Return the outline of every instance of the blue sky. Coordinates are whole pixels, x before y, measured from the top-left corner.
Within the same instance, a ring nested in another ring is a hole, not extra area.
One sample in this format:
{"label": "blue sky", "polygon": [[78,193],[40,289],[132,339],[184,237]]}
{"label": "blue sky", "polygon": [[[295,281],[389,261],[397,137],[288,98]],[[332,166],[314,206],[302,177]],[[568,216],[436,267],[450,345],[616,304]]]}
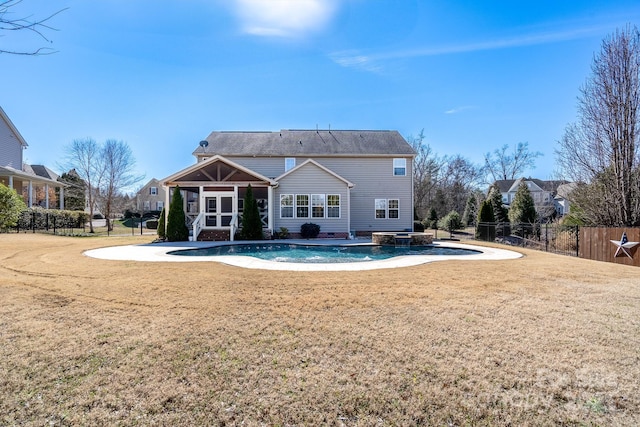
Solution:
{"label": "blue sky", "polygon": [[637,0],[577,1],[245,0],[25,0],[15,9],[18,14],[42,17],[68,6],[50,22],[58,31],[46,33],[51,43],[27,35],[11,35],[0,38],[2,48],[52,47],[56,54],[33,57],[0,54],[0,75],[3,81],[0,104],[30,145],[24,155],[28,163],[46,165],[59,172],[66,146],[74,139],[91,137],[100,142],[110,138],[127,141],[135,155],[138,172],[149,178],[163,178],[195,162],[191,152],[213,130],[347,129],[396,129],[405,137],[424,131],[426,141],[439,156],[459,154],[480,165],[484,154],[509,143],[528,142],[531,150],[544,153],[529,175],[548,180],[555,171],[554,149],[567,124],[576,119],[576,98],[604,37],[626,25],[640,22],[640,4]]}

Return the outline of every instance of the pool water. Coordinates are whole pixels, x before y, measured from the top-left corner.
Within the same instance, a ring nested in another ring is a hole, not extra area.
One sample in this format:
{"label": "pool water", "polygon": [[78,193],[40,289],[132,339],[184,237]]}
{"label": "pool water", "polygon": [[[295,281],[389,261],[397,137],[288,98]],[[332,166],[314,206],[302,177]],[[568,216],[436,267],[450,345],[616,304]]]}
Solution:
{"label": "pool water", "polygon": [[280,262],[305,263],[340,263],[363,262],[388,259],[399,256],[414,255],[473,255],[483,253],[476,250],[458,248],[424,245],[426,246],[404,246],[400,247],[371,245],[313,245],[278,243],[254,243],[250,244],[241,244],[223,245],[207,248],[189,249],[169,252],[170,255],[187,256],[222,256],[226,255],[249,256],[265,260]]}

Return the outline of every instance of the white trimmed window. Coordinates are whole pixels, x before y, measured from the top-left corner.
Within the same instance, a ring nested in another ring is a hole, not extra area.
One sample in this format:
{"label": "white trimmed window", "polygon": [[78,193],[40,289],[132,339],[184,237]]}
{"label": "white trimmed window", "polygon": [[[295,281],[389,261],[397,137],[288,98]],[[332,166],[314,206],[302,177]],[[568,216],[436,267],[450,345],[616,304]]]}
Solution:
{"label": "white trimmed window", "polygon": [[309,195],[296,195],[296,218],[309,218]]}
{"label": "white trimmed window", "polygon": [[161,211],[164,207],[164,202],[162,201],[158,201],[157,203],[156,201],[156,206],[158,211]]}
{"label": "white trimmed window", "polygon": [[393,175],[396,176],[406,176],[406,159],[404,158],[394,158],[393,161]]}
{"label": "white trimmed window", "polygon": [[296,159],[294,158],[285,158],[285,172],[295,167],[296,165]]}
{"label": "white trimmed window", "polygon": [[399,219],[399,199],[375,199],[375,219]]}
{"label": "white trimmed window", "polygon": [[284,194],[280,196],[280,218],[293,218],[294,209],[294,205],[293,201],[294,199],[293,195],[289,194]]}
{"label": "white trimmed window", "polygon": [[312,218],[324,218],[325,214],[325,194],[312,194]]}
{"label": "white trimmed window", "polygon": [[396,219],[399,218],[399,200],[397,199],[389,199],[387,205],[388,203],[388,218],[392,219]]}
{"label": "white trimmed window", "polygon": [[158,194],[158,190],[157,187],[150,187],[149,190],[149,194],[152,195],[156,195]]}
{"label": "white trimmed window", "polygon": [[143,202],[143,210],[145,210],[149,211],[150,209],[150,201],[147,200]]}
{"label": "white trimmed window", "polygon": [[327,218],[340,218],[340,195],[327,195]]}
{"label": "white trimmed window", "polygon": [[388,216],[386,216],[387,212],[387,199],[375,199],[375,218],[378,219],[384,219]]}

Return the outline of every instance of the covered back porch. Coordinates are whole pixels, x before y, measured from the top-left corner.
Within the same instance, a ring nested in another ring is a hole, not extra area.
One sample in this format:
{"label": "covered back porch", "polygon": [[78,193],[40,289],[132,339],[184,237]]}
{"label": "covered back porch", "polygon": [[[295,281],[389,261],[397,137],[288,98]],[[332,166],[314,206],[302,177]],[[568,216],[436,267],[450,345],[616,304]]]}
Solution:
{"label": "covered back porch", "polygon": [[[33,174],[7,166],[0,166],[0,183],[17,192],[23,199],[28,208],[39,206],[47,209],[56,208],[61,210],[65,210],[64,201],[64,190],[67,185],[56,180]],[[54,191],[58,189],[58,194]]]}
{"label": "covered back porch", "polygon": [[183,207],[190,232],[190,240],[234,240],[236,234],[241,227],[241,220],[244,209],[244,199],[249,184],[257,202],[264,230],[273,230],[273,189],[277,184],[272,180],[220,156],[213,157],[197,163],[161,181],[166,191],[166,207],[170,206],[171,200],[175,187],[179,187],[183,198]]}

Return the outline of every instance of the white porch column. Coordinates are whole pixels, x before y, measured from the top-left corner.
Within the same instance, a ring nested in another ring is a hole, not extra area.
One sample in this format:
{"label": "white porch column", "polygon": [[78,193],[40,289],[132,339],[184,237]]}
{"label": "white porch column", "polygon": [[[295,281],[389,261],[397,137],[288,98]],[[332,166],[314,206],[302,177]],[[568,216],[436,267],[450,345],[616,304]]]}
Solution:
{"label": "white porch column", "polygon": [[[239,217],[238,206],[239,200],[238,202],[239,189],[238,185],[234,185],[234,194],[233,198],[234,202],[234,206],[232,207],[232,211],[235,215],[236,221],[236,230],[239,226],[240,219]],[[230,233],[230,241],[234,241],[235,236],[234,235],[234,231],[232,226]]]}
{"label": "white porch column", "polygon": [[274,225],[273,221],[274,203],[275,203],[273,199],[274,195],[273,186],[269,185],[268,190],[268,203],[267,201],[268,207],[268,228],[273,234],[274,228],[273,230]]}
{"label": "white porch column", "polygon": [[165,190],[165,206],[164,210],[165,218],[165,224],[167,224],[169,207],[170,203],[170,194],[171,190],[170,186],[166,186],[162,185]]}
{"label": "white porch column", "polygon": [[[347,229],[349,234],[348,234],[350,237],[351,233],[351,205],[350,196],[351,190],[348,186],[347,189],[347,207],[348,205],[347,214]],[[355,239],[355,230],[353,238]]]}
{"label": "white porch column", "polygon": [[11,189],[15,188],[13,186],[13,175],[10,175],[9,178],[9,188]]}
{"label": "white porch column", "polygon": [[60,210],[64,210],[65,209],[64,200],[64,187],[60,187],[60,193],[59,191],[60,199],[59,208]]}
{"label": "white porch column", "polygon": [[49,187],[48,183],[46,184],[45,185],[45,208],[48,209],[49,209]]}
{"label": "white porch column", "polygon": [[33,183],[30,179],[28,182],[28,206],[29,208],[33,207]]}

